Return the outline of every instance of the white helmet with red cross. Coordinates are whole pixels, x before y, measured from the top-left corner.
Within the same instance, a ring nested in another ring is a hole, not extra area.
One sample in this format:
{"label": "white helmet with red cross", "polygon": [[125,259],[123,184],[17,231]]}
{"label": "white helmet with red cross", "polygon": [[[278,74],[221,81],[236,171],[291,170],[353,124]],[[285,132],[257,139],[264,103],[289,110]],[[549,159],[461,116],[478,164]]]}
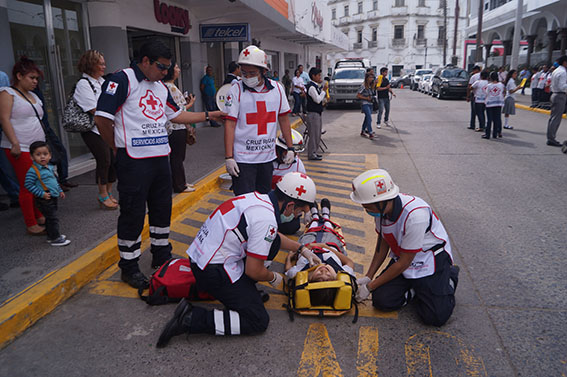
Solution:
{"label": "white helmet with red cross", "polygon": [[[294,147],[296,153],[300,153],[304,151],[305,148],[303,142],[303,136],[297,131],[293,129],[291,131],[293,147]],[[287,150],[287,146],[284,138],[278,130],[278,136],[276,139],[276,146],[278,146]]]}
{"label": "white helmet with red cross", "polygon": [[280,181],[276,185],[277,188],[286,195],[292,198],[304,201],[308,203],[314,203],[316,196],[316,188],[313,180],[303,173],[297,172],[291,172],[284,175]]}
{"label": "white helmet with red cross", "polygon": [[351,200],[360,204],[366,204],[379,202],[389,200],[395,198],[399,193],[399,188],[393,181],[389,173],[383,169],[372,169],[361,174],[353,180],[352,185],[353,191],[350,195]]}
{"label": "white helmet with red cross", "polygon": [[268,69],[267,60],[267,54],[256,46],[250,45],[241,51],[240,56],[239,54],[238,64],[245,64],[252,65]]}

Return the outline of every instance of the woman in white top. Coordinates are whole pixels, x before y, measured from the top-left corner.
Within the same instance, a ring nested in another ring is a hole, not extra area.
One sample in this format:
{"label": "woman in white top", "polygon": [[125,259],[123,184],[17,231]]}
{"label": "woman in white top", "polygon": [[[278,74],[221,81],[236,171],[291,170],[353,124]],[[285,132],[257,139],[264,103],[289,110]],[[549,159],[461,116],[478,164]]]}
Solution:
{"label": "woman in white top", "polygon": [[35,204],[33,195],[24,186],[25,177],[32,164],[32,160],[29,151],[29,146],[36,141],[45,141],[45,134],[39,119],[43,116],[42,102],[32,91],[37,87],[39,77],[42,77],[42,73],[32,60],[22,56],[14,66],[12,76],[13,87],[3,87],[0,92],[0,120],[4,134],[0,145],[14,169],[20,186],[19,197],[20,206],[24,219],[29,234],[38,235],[44,233],[45,228],[41,225],[45,224],[45,219]]}
{"label": "woman in white top", "polygon": [[304,114],[306,111],[305,106],[305,102],[304,100],[306,95],[305,92],[305,87],[303,79],[300,76],[299,70],[295,70],[295,75],[292,80],[293,89],[294,105],[292,113],[292,116],[296,116],[301,111],[300,107],[301,105]]}
{"label": "woman in white top", "polygon": [[[99,193],[97,198],[100,208],[104,209],[113,210],[118,209],[118,202],[112,196],[111,192],[113,183],[116,181],[116,175],[114,159],[114,154],[110,147],[104,142],[96,126],[89,131],[81,133],[81,137],[93,155],[96,161],[96,173],[95,175]],[[81,57],[78,64],[78,70],[82,73],[82,77],[77,82],[73,96],[74,99],[83,111],[94,114],[101,91],[101,87],[104,82],[103,76],[106,68],[104,57],[101,53],[95,50],[88,50]]]}
{"label": "woman in white top", "polygon": [[[169,142],[171,150],[169,157],[172,175],[172,182],[173,192],[178,193],[195,191],[194,185],[186,183],[185,169],[183,163],[186,156],[186,140],[189,133],[195,134],[195,129],[193,124],[190,130],[183,124],[172,123],[168,121],[166,124],[166,128],[169,135]],[[172,60],[171,66],[163,81],[168,88],[173,99],[180,109],[189,110],[193,105],[196,97],[192,94],[188,96],[189,102],[187,102],[186,98],[176,86],[173,82],[178,79],[180,72],[179,65]]]}
{"label": "woman in white top", "polygon": [[505,120],[504,125],[504,129],[513,129],[513,127],[508,124],[509,119],[509,115],[515,115],[515,92],[523,88],[520,86],[516,85],[517,71],[515,70],[509,70],[508,74],[504,83],[506,90],[506,96],[504,101],[504,105],[502,109],[502,113],[504,113]]}
{"label": "woman in white top", "polygon": [[501,109],[504,103],[505,88],[503,83],[499,82],[499,77],[497,71],[490,72],[490,78],[489,83],[486,87],[486,96],[485,103],[487,118],[487,122],[484,135],[482,135],[482,139],[490,139],[492,128],[492,138],[502,137],[501,130]]}

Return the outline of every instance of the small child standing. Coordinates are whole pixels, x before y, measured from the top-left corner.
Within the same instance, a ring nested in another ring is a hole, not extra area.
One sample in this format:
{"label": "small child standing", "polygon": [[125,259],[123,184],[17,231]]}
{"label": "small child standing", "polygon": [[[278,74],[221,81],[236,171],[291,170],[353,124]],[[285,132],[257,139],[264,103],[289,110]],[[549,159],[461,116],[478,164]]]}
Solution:
{"label": "small child standing", "polygon": [[499,80],[498,72],[490,72],[490,81],[486,88],[486,94],[485,103],[487,118],[487,122],[484,135],[481,137],[485,139],[490,139],[492,125],[492,132],[493,138],[502,137],[501,109],[504,104],[505,87]]}
{"label": "small child standing", "polygon": [[38,207],[47,220],[45,224],[48,238],[47,242],[54,246],[67,246],[71,241],[67,239],[65,235],[61,235],[59,231],[59,221],[57,217],[57,208],[58,198],[64,199],[65,195],[58,183],[53,166],[48,165],[51,158],[50,150],[46,142],[42,141],[35,141],[30,146],[30,154],[33,161],[32,166],[26,174],[24,186],[29,191],[35,196],[36,202]]}

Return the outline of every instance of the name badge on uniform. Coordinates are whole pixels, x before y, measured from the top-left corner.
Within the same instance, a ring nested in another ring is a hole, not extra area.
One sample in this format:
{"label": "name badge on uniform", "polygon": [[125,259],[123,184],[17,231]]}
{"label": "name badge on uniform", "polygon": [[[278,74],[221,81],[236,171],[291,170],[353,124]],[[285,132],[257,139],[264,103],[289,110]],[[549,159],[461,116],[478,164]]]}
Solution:
{"label": "name badge on uniform", "polygon": [[118,87],[118,83],[116,83],[112,81],[110,81],[105,92],[106,94],[113,95],[115,94]]}

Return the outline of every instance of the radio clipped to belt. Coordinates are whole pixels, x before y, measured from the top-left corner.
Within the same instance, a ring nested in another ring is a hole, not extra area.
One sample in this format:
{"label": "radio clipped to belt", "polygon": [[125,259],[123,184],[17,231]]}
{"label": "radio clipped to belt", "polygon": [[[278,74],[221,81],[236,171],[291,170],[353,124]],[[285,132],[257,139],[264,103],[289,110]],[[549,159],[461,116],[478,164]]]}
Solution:
{"label": "radio clipped to belt", "polygon": [[298,272],[294,279],[290,279],[284,289],[288,297],[288,304],[283,305],[287,310],[292,322],[294,319],[294,314],[317,316],[321,317],[330,316],[336,317],[351,311],[354,305],[355,311],[353,323],[356,323],[358,319],[358,307],[354,299],[357,289],[356,278],[345,272],[338,272],[336,280],[320,282],[308,282],[308,273],[316,268],[315,266],[307,270]]}

